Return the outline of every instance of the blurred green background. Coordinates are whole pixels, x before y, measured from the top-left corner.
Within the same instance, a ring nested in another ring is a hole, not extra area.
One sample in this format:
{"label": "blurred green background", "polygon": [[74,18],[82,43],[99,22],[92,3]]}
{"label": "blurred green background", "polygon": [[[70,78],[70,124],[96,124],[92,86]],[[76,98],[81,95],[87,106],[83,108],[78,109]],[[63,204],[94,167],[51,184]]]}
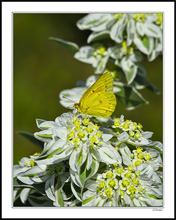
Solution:
{"label": "blurred green background", "polygon": [[[84,80],[93,73],[93,69],[91,65],[80,62],[73,58],[72,54],[53,41],[48,40],[49,37],[56,37],[77,43],[80,46],[86,45],[87,36],[91,33],[88,31],[82,31],[77,28],[76,22],[86,14],[21,14],[15,13],[13,16],[13,46],[14,50],[13,55],[13,107],[13,129],[14,133],[13,148],[14,164],[17,164],[22,157],[28,157],[36,152],[41,152],[38,148],[18,133],[20,131],[24,131],[32,133],[39,131],[36,125],[36,118],[52,121],[67,110],[59,104],[59,94],[61,90],[74,88],[78,80]],[[155,61],[149,62],[144,58],[143,64],[147,71],[148,77],[152,83],[156,85],[160,91],[160,95],[156,95],[151,91],[147,89],[139,90],[144,98],[149,101],[149,105],[144,105],[132,111],[128,111],[118,102],[115,115],[118,117],[122,114],[127,118],[142,124],[144,131],[150,131],[154,132],[152,140],[162,142],[162,66],[162,59],[158,57]]]}

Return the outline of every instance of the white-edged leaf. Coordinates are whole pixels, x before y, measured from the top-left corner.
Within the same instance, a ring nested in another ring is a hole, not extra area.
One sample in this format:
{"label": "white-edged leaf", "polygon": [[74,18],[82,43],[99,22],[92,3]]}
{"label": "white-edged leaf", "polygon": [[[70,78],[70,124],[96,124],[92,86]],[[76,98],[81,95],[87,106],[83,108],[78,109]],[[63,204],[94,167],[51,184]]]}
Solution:
{"label": "white-edged leaf", "polygon": [[25,204],[27,200],[31,190],[30,188],[25,188],[21,191],[20,196],[20,198],[22,203]]}
{"label": "white-edged leaf", "polygon": [[118,141],[121,142],[126,142],[128,140],[129,136],[125,130],[124,132],[119,135],[118,136]]}
{"label": "white-edged leaf", "polygon": [[148,23],[144,23],[144,26],[143,24],[145,34],[150,37],[158,38],[162,37],[162,33],[160,27],[159,27],[156,25],[152,23],[146,22]]}
{"label": "white-edged leaf", "polygon": [[46,181],[45,186],[45,191],[48,197],[53,201],[55,201],[55,195],[54,186],[55,178],[55,174],[54,174]]}
{"label": "white-edged leaf", "polygon": [[87,40],[88,43],[92,43],[91,42],[104,39],[109,38],[110,35],[108,30],[104,30],[106,31],[94,32],[92,32],[89,36]]}
{"label": "white-edged leaf", "polygon": [[80,201],[82,201],[80,188],[78,187],[71,181],[71,189],[76,198]]}

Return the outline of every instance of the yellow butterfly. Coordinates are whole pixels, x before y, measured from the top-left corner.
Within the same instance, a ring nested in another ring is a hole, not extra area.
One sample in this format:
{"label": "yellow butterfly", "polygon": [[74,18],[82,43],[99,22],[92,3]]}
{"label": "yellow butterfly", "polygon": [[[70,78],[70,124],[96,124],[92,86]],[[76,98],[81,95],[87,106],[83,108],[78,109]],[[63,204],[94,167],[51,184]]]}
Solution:
{"label": "yellow butterfly", "polygon": [[79,102],[74,104],[74,107],[78,109],[78,111],[84,114],[85,114],[97,117],[107,117],[111,116],[115,109],[116,105],[116,98],[114,94],[113,93],[113,78],[110,72],[108,72],[104,74],[84,93]]}

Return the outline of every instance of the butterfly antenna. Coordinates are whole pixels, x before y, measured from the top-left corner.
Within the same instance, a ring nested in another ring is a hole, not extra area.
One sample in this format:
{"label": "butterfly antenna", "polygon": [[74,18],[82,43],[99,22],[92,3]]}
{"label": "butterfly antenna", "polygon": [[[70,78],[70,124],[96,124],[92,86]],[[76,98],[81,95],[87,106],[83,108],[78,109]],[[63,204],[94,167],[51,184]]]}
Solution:
{"label": "butterfly antenna", "polygon": [[61,97],[64,98],[74,103],[75,103],[75,102],[71,100],[64,96]]}
{"label": "butterfly antenna", "polygon": [[[72,101],[75,105],[75,102],[62,95],[62,98],[64,98],[70,101],[71,103]],[[70,106],[74,107],[72,106],[73,104],[70,105],[66,107],[69,109],[70,109]]]}

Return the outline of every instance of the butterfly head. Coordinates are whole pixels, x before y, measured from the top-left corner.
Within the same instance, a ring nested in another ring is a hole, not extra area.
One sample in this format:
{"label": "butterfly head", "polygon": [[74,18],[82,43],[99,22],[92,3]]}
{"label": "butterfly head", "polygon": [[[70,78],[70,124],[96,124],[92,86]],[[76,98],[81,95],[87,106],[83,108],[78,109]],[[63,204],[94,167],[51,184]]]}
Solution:
{"label": "butterfly head", "polygon": [[79,103],[75,103],[73,107],[79,110],[80,110]]}

